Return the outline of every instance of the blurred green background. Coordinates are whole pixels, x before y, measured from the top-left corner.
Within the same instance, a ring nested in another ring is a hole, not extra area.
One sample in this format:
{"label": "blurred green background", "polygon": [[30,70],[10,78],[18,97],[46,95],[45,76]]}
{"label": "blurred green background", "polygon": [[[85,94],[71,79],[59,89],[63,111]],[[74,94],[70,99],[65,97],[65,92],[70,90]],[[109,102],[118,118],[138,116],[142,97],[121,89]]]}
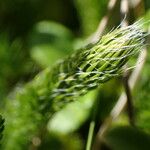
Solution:
{"label": "blurred green background", "polygon": [[[0,0],[0,107],[1,113],[5,111],[5,105],[7,105],[7,98],[12,96],[14,89],[21,87],[35,76],[39,72],[47,67],[52,66],[57,61],[65,57],[83,45],[85,39],[87,39],[96,29],[100,21],[107,11],[108,0]],[[38,148],[40,150],[81,150],[85,149],[86,142],[89,128],[89,124],[92,118],[93,112],[96,102],[97,110],[95,119],[96,125],[94,135],[96,134],[104,119],[108,116],[123,88],[122,89],[121,77],[110,81],[99,88],[82,97],[77,101],[69,104],[59,112],[53,115],[52,119],[47,123],[47,131],[48,133]],[[102,149],[107,150],[148,150],[150,146],[150,68],[150,55],[148,50],[148,55],[147,60],[141,75],[138,84],[133,92],[133,97],[135,110],[135,117],[136,127],[134,128],[129,125],[126,111],[120,116],[118,121],[114,123],[108,132],[105,138],[105,141],[102,146]],[[144,17],[144,21],[150,21],[150,0],[131,0],[129,16],[129,22],[131,23],[135,22],[138,18]],[[107,31],[118,25],[121,21],[121,17],[119,9],[120,5],[119,0],[111,16],[109,23],[105,30]],[[149,30],[149,23],[147,23],[146,29]],[[35,139],[35,145],[39,141]],[[136,58],[132,61],[135,62]]]}

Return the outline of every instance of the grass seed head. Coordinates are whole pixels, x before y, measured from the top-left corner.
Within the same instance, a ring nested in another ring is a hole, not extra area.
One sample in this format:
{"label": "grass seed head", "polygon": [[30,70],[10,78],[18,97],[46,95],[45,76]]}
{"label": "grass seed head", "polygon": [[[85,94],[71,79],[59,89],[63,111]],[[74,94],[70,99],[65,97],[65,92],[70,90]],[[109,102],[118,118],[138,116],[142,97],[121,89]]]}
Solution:
{"label": "grass seed head", "polygon": [[58,64],[56,66],[54,70],[55,73],[53,75],[55,79],[52,86],[54,88],[52,91],[51,98],[59,100],[61,99],[60,103],[63,103],[63,101],[73,100],[75,98],[81,95],[86,93],[87,91],[96,87],[101,83],[105,82],[113,77],[118,76],[122,72],[122,68],[131,57],[135,54],[140,51],[144,44],[146,34],[142,30],[142,26],[139,20],[138,22],[126,27],[118,27],[112,31],[105,35],[96,43],[84,48],[79,50],[74,54],[69,57]]}

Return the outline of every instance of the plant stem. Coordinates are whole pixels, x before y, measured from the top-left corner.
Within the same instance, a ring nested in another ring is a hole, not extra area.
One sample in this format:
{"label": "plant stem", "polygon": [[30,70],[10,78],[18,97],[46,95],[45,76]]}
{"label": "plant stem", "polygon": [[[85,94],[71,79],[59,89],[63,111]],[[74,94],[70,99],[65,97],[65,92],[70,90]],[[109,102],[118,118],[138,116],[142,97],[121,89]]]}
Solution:
{"label": "plant stem", "polygon": [[95,122],[93,119],[90,123],[88,137],[86,146],[86,150],[91,150],[92,143],[94,131],[95,126]]}

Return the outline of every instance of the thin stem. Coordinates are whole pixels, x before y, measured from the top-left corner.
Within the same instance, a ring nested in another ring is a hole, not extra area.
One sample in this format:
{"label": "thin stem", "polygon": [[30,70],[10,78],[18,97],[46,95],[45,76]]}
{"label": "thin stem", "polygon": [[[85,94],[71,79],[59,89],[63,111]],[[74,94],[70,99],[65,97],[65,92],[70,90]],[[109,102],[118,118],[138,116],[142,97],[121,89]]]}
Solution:
{"label": "thin stem", "polygon": [[95,100],[92,111],[92,117],[89,128],[88,137],[86,146],[86,150],[91,150],[92,148],[92,144],[94,132],[96,121],[96,116],[98,113],[99,104],[100,102],[98,96]]}
{"label": "thin stem", "polygon": [[134,115],[134,108],[132,98],[131,92],[128,82],[128,75],[126,72],[125,75],[123,77],[123,83],[127,98],[127,110],[129,118],[130,125],[135,126]]}
{"label": "thin stem", "polygon": [[129,0],[121,0],[120,9],[121,16],[122,18],[126,17],[123,22],[122,25],[123,26],[125,27],[128,26],[128,21],[129,7]]}
{"label": "thin stem", "polygon": [[[130,125],[134,126],[135,125],[134,118],[134,114],[133,114],[134,112],[134,108],[132,100],[132,96],[130,88],[128,82],[128,78],[129,76],[128,71],[125,71],[123,77],[123,84],[127,98],[127,111],[129,119]],[[127,27],[129,23],[128,24],[128,19],[127,19],[129,12],[129,0],[121,0],[120,8],[120,12],[122,16],[122,18],[126,16],[126,17],[123,22],[122,25],[122,27]]]}
{"label": "thin stem", "polygon": [[94,120],[90,122],[89,130],[87,143],[86,146],[86,150],[91,150],[93,137],[95,125],[95,121]]}

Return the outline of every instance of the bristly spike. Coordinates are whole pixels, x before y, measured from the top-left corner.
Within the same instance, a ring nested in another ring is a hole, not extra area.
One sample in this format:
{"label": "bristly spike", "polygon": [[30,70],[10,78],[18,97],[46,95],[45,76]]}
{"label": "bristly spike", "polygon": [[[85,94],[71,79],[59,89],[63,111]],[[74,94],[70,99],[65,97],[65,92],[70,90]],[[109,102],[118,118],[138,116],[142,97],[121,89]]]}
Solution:
{"label": "bristly spike", "polygon": [[[127,27],[117,28],[105,35],[96,43],[84,48],[77,51],[67,58],[63,60],[58,63],[52,68],[48,68],[38,75],[29,83],[22,89],[18,91],[14,100],[8,101],[7,111],[5,115],[7,120],[7,128],[5,131],[5,136],[4,141],[3,150],[21,150],[28,149],[29,144],[31,144],[32,138],[38,134],[39,128],[42,128],[42,125],[46,123],[51,115],[57,111],[67,103],[71,101],[75,100],[80,96],[86,94],[90,90],[95,88],[101,84],[116,76],[120,75],[125,64],[132,56],[138,52],[143,48],[146,34],[142,30],[140,21]],[[22,129],[18,127],[24,127]],[[24,137],[21,140],[20,137]]]}
{"label": "bristly spike", "polygon": [[[52,89],[51,92],[52,99],[56,102],[57,101],[62,101],[68,99],[68,101],[74,99],[74,96],[66,96],[67,92],[74,93],[72,92],[81,93],[78,95],[82,95],[82,89],[84,89],[83,95],[84,93],[85,95],[85,89],[86,91],[90,90],[88,85],[90,81],[94,83],[93,88],[97,87],[100,83],[102,83],[115,76],[118,76],[121,71],[123,65],[127,62],[129,58],[140,50],[143,46],[145,39],[143,38],[147,35],[142,31],[141,26],[141,21],[138,21],[132,25],[125,27],[120,28],[118,27],[112,31],[105,35],[95,44],[90,48],[84,49],[78,51],[72,56],[71,56],[59,64],[57,64],[54,70],[58,69],[59,71],[59,66],[64,66],[64,72],[63,72],[65,75],[61,82],[58,82],[59,78],[59,73],[62,73],[62,70],[57,72],[57,76],[54,77],[55,79],[50,89]],[[66,92],[61,92],[60,89],[67,89]],[[70,88],[74,86],[75,85],[82,85],[75,88]],[[70,77],[73,79],[71,82],[67,82]],[[66,65],[71,67],[70,68],[65,69],[65,68]],[[63,95],[63,97],[57,97],[57,95]]]}

